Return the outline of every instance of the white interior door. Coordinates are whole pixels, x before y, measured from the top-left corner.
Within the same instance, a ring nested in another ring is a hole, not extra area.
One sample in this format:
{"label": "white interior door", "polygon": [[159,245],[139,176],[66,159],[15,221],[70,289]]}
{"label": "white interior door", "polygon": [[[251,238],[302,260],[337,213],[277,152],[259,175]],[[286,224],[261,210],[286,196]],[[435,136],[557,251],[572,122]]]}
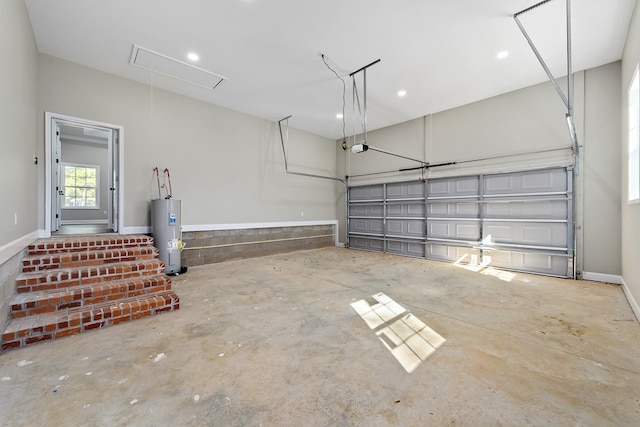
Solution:
{"label": "white interior door", "polygon": [[[70,141],[77,145],[92,146],[105,144],[107,148],[104,158],[103,170],[107,169],[107,174],[101,179],[101,194],[107,194],[100,211],[106,209],[106,217],[96,218],[100,215],[95,215],[90,218],[77,218],[82,215],[76,215],[68,221],[83,221],[83,223],[104,224],[115,232],[121,232],[120,220],[123,216],[123,202],[120,188],[123,184],[121,167],[121,161],[124,127],[70,116],[46,112],[45,136],[46,140],[45,155],[47,159],[45,166],[45,200],[45,233],[49,234],[57,232],[65,221],[62,217],[65,199],[64,186],[63,149],[66,155],[72,153],[74,158],[73,162],[83,163],[78,157],[86,154],[86,150],[81,150],[84,154],[65,148]],[[97,160],[93,156],[92,161]]]}
{"label": "white interior door", "polygon": [[119,181],[118,173],[119,167],[118,163],[119,143],[119,137],[118,130],[114,129],[110,129],[109,132],[108,155],[108,189],[109,193],[108,202],[108,227],[115,232],[118,232],[118,179]]}
{"label": "white interior door", "polygon": [[52,193],[51,197],[52,203],[52,217],[51,224],[52,232],[56,231],[59,229],[61,222],[61,209],[64,203],[64,174],[62,169],[61,154],[61,148],[60,126],[58,122],[54,120],[54,140],[52,146],[52,165],[51,165],[53,174],[52,185]]}

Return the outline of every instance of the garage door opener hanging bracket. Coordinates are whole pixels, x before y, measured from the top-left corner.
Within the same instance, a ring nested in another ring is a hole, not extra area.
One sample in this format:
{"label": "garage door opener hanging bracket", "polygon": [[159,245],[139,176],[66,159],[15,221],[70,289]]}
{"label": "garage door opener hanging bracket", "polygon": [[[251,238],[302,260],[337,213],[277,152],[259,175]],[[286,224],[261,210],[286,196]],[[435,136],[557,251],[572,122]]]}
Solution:
{"label": "garage door opener hanging bracket", "polygon": [[[427,169],[431,167],[450,165],[455,164],[455,162],[450,162],[434,165],[432,165],[425,161],[409,157],[378,148],[372,146],[368,144],[367,124],[367,69],[381,61],[378,59],[349,74],[353,82],[353,87],[354,107],[356,104],[361,115],[361,119],[363,130],[363,141],[358,144],[354,144],[351,148],[352,153],[359,153],[371,150],[384,154],[408,160],[419,163],[419,166],[413,168],[401,169],[400,171],[407,171],[419,169]],[[357,88],[356,75],[362,72],[363,76],[363,109],[360,108],[360,100]]]}
{"label": "garage door opener hanging bracket", "polygon": [[573,83],[572,60],[571,35],[571,0],[566,0],[566,22],[567,44],[567,91],[566,95],[555,78],[519,19],[519,16],[539,7],[553,0],[544,0],[534,5],[524,9],[514,14],[513,17],[520,30],[537,58],[559,96],[567,108],[566,118],[577,167],[579,148],[575,124],[573,118]]}

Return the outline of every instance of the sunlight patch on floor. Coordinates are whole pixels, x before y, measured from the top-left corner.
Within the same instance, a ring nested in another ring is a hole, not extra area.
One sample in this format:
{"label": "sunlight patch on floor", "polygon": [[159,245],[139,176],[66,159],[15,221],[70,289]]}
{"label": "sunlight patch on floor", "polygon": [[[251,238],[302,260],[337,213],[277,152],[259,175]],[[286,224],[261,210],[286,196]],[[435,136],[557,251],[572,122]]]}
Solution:
{"label": "sunlight patch on floor", "polygon": [[498,278],[501,280],[509,282],[516,277],[515,273],[500,270],[490,266],[491,260],[491,256],[486,256],[482,257],[482,263],[478,264],[476,255],[465,254],[453,263],[454,266],[478,273],[493,276]]}
{"label": "sunlight patch on floor", "polygon": [[382,342],[408,373],[412,372],[444,343],[445,339],[392,299],[383,293],[373,294],[373,304],[366,300],[360,300],[351,304],[352,307]]}

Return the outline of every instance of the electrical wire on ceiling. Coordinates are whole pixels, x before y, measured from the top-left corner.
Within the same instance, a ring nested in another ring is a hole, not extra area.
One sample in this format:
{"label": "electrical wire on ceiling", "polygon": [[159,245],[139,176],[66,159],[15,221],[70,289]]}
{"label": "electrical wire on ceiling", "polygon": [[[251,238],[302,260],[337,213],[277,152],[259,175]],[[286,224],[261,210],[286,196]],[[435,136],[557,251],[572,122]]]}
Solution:
{"label": "electrical wire on ceiling", "polygon": [[344,79],[329,65],[324,54],[320,53],[322,60],[328,69],[333,72],[336,76],[342,83],[342,131],[343,137],[342,146],[343,150],[347,150],[346,135],[346,121],[345,117],[346,95],[346,83]]}

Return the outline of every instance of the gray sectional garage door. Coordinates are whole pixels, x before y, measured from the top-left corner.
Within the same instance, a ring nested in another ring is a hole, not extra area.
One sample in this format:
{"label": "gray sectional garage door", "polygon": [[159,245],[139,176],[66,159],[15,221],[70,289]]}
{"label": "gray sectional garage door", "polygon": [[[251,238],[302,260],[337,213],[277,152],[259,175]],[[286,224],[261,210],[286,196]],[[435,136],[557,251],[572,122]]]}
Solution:
{"label": "gray sectional garage door", "polygon": [[349,246],[353,248],[447,261],[481,264],[514,270],[565,277],[573,277],[573,212],[571,171],[567,167],[510,173],[439,178],[431,180],[349,187]]}

